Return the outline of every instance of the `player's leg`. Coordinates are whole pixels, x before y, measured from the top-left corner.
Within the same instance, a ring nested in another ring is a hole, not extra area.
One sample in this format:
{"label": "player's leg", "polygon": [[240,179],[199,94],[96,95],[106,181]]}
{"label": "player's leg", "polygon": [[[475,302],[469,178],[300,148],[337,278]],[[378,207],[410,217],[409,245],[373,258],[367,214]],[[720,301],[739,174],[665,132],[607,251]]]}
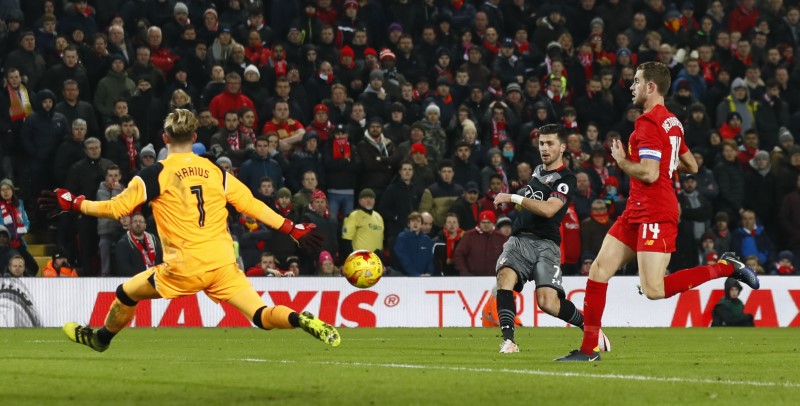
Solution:
{"label": "player's leg", "polygon": [[502,335],[504,340],[501,346],[500,352],[505,353],[518,352],[514,337],[515,332],[516,304],[513,293],[514,288],[518,282],[518,277],[515,271],[508,267],[501,267],[497,274],[497,293],[496,297],[498,320]]}
{"label": "player's leg", "polygon": [[237,309],[258,327],[265,330],[300,328],[329,345],[338,346],[341,340],[338,331],[332,326],[324,322],[309,312],[299,314],[288,307],[280,305],[268,307],[243,274],[232,264],[230,267],[221,268],[216,271],[216,278],[205,290],[208,296],[216,301],[224,300]]}
{"label": "player's leg", "polygon": [[638,263],[641,291],[647,298],[653,300],[665,298],[665,273],[671,257],[671,253],[639,251],[638,256]]}
{"label": "player's leg", "polygon": [[574,350],[566,356],[555,360],[560,361],[592,361],[600,358],[594,350],[598,345],[601,334],[601,323],[606,301],[608,282],[618,269],[635,258],[636,254],[634,250],[637,228],[626,221],[624,217],[620,217],[604,239],[597,257],[593,263],[587,281],[583,310],[584,324],[584,334],[580,350]]}
{"label": "player's leg", "polygon": [[541,310],[550,315],[582,329],[584,328],[584,319],[582,314],[577,309],[573,303],[564,297],[563,292],[559,292],[554,288],[547,286],[540,286],[537,283],[536,294],[537,304]]}
{"label": "player's leg", "polygon": [[62,329],[71,341],[86,345],[95,350],[101,352],[107,350],[113,337],[129,324],[135,315],[135,311],[138,301],[148,299],[160,298],[162,296],[155,290],[155,268],[151,268],[136,275],[116,288],[116,296],[109,309],[103,328],[96,329],[73,322],[66,323]]}

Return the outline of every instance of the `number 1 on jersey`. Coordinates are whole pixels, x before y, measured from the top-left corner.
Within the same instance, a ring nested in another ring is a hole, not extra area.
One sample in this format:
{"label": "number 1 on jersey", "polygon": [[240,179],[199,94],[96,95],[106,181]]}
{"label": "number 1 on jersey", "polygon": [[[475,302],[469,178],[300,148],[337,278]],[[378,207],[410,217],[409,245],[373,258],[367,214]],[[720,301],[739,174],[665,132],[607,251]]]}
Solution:
{"label": "number 1 on jersey", "polygon": [[672,178],[672,174],[677,168],[679,164],[679,153],[681,141],[681,138],[676,136],[669,137],[671,148],[671,152],[669,166],[669,178]]}
{"label": "number 1 on jersey", "polygon": [[202,187],[203,186],[199,185],[190,187],[191,193],[196,195],[197,201],[197,206],[199,214],[199,218],[198,223],[200,227],[204,227],[205,216],[204,203]]}

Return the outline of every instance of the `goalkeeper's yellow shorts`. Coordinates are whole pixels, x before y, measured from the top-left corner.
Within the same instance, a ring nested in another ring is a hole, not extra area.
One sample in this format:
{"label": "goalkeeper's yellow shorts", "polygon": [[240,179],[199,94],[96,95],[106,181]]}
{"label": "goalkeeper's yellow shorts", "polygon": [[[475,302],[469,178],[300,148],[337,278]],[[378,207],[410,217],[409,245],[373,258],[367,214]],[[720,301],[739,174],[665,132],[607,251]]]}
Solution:
{"label": "goalkeeper's yellow shorts", "polygon": [[229,264],[202,274],[186,276],[178,274],[172,271],[168,263],[157,265],[133,277],[146,279],[155,273],[155,288],[161,297],[168,299],[191,295],[202,291],[216,303],[228,300],[244,289],[253,289],[252,285],[235,263]]}

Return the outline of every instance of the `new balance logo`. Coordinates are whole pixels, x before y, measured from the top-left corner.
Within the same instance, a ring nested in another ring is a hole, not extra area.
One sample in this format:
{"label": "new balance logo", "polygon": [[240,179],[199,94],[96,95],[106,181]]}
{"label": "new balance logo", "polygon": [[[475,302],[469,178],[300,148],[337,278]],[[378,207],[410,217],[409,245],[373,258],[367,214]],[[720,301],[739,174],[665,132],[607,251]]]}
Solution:
{"label": "new balance logo", "polygon": [[647,240],[644,244],[644,245],[649,246],[655,245],[654,244],[654,240]]}

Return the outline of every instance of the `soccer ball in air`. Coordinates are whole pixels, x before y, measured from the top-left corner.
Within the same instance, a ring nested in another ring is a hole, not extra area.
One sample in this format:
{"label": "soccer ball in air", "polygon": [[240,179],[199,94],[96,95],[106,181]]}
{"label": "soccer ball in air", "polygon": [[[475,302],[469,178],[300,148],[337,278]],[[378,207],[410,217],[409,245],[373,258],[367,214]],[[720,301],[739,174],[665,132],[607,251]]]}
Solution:
{"label": "soccer ball in air", "polygon": [[358,250],[351,253],[345,260],[342,270],[342,274],[352,286],[363,289],[374,286],[380,279],[383,273],[383,266],[379,257],[373,252],[365,250]]}

